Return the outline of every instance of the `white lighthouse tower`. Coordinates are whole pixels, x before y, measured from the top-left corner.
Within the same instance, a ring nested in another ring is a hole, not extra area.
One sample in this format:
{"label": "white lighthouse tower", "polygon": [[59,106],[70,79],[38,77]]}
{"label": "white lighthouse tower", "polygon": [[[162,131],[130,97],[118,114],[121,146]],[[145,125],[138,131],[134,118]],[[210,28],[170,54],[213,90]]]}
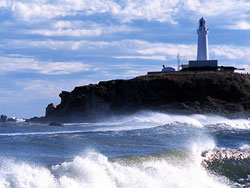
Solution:
{"label": "white lighthouse tower", "polygon": [[188,65],[185,65],[185,67],[182,67],[188,70],[195,71],[216,71],[218,67],[218,61],[216,60],[209,60],[208,43],[208,29],[206,24],[206,20],[202,17],[199,21],[199,27],[197,30],[198,37],[197,56],[197,60],[190,60]]}
{"label": "white lighthouse tower", "polygon": [[197,57],[197,61],[204,61],[209,60],[208,43],[208,30],[206,24],[206,20],[202,17],[199,21],[199,28],[197,29],[198,39]]}

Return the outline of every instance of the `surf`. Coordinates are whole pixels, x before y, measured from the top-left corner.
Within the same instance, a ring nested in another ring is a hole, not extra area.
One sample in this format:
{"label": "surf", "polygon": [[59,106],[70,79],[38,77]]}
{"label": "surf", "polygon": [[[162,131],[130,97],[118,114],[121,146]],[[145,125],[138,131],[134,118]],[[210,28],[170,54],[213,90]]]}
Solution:
{"label": "surf", "polygon": [[149,159],[143,162],[133,164],[133,160],[130,165],[125,165],[118,162],[111,162],[105,155],[93,150],[87,150],[81,155],[76,157],[71,161],[48,167],[33,165],[35,164],[12,162],[6,162],[0,166],[0,186],[4,188],[11,187],[22,187],[31,188],[35,187],[52,188],[63,188],[70,187],[74,188],[83,187],[100,188],[98,187],[111,188],[119,188],[132,187],[137,188],[142,187],[149,188],[156,187],[191,188],[225,188],[229,187],[229,183],[226,179],[217,177],[209,173],[201,166],[194,163],[188,163],[183,166],[173,165],[162,159],[154,160]]}

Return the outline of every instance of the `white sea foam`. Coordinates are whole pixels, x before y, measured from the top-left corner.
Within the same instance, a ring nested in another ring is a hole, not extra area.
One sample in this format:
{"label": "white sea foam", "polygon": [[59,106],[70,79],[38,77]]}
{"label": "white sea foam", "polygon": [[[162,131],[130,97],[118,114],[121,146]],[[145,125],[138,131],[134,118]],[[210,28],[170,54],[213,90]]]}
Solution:
{"label": "white sea foam", "polygon": [[203,115],[199,114],[189,115],[180,115],[168,114],[157,112],[142,112],[129,116],[124,116],[113,118],[108,121],[100,123],[94,124],[101,127],[96,129],[101,131],[110,130],[127,130],[140,129],[157,127],[157,126],[169,124],[174,124],[178,123],[199,128],[210,126],[215,126],[223,128],[236,129],[250,129],[250,119],[230,119],[225,117],[214,115]]}
{"label": "white sea foam", "polygon": [[57,187],[56,182],[53,175],[51,174],[49,170],[43,167],[38,167],[24,163],[16,163],[5,161],[3,165],[0,170],[0,187],[3,188],[55,188]]}
{"label": "white sea foam", "polygon": [[[213,115],[203,115],[199,114],[189,115],[180,115],[168,114],[157,112],[151,112],[142,112],[132,115],[128,116],[124,116],[114,117],[106,121],[97,123],[73,123],[63,124],[66,128],[78,126],[79,130],[69,131],[71,130],[59,131],[32,132],[22,133],[0,133],[0,136],[17,136],[40,135],[68,134],[75,133],[79,133],[101,131],[118,131],[131,130],[152,128],[164,125],[180,124],[199,128],[208,127],[214,127],[229,129],[243,129],[247,130],[250,129],[250,119],[230,119],[225,117]],[[80,129],[84,126],[84,130]]]}
{"label": "white sea foam", "polygon": [[228,128],[239,129],[250,129],[250,120],[248,119],[231,119],[220,116],[214,115],[192,115],[191,117],[202,123],[204,126],[215,125],[222,127]]}
{"label": "white sea foam", "polygon": [[68,187],[75,188],[85,187],[92,188],[125,188],[129,187],[134,188],[156,188],[163,188],[167,187],[176,188],[224,188],[229,187],[224,181],[223,179],[210,174],[201,167],[200,164],[193,163],[187,164],[184,166],[174,166],[163,160],[152,161],[152,160],[141,163],[128,166],[120,164],[117,162],[110,162],[107,157],[97,152],[91,150],[86,152],[81,156],[77,156],[70,162],[65,162],[61,164],[53,166],[50,170],[44,167],[40,167],[24,163],[17,163],[5,162],[5,165],[0,168],[0,187],[5,188],[70,188]]}

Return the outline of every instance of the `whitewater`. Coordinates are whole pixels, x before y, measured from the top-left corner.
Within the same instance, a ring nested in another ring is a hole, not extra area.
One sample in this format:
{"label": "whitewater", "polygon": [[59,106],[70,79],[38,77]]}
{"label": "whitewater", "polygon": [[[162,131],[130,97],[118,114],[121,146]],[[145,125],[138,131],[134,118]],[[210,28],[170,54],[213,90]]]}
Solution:
{"label": "whitewater", "polygon": [[116,116],[101,120],[97,123],[67,123],[60,127],[55,127],[44,124],[34,124],[21,121],[14,123],[0,123],[0,188],[6,188],[100,188],[205,188],[223,188],[240,187],[245,188],[250,187],[250,120],[246,118],[230,118],[214,115],[195,114],[191,115],[179,115],[148,111],[144,111],[132,115]]}

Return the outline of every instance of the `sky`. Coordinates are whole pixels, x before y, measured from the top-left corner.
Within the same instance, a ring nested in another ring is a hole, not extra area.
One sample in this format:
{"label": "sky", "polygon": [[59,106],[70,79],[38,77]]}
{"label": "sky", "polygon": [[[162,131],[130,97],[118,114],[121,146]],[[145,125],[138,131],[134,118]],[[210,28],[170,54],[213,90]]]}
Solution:
{"label": "sky", "polygon": [[49,103],[60,104],[60,99],[58,95],[62,91],[72,91],[75,87],[112,79],[127,79],[146,74],[150,71],[160,71],[163,65],[177,67],[177,54],[180,53],[181,63],[185,64],[190,60],[196,59],[197,49],[197,34],[198,20],[203,16],[207,20],[210,59],[219,59],[219,65],[227,65],[250,70],[250,0],[244,0],[106,0],[0,0],[0,114],[5,114],[11,117],[29,118],[35,116],[45,116],[45,108]]}

